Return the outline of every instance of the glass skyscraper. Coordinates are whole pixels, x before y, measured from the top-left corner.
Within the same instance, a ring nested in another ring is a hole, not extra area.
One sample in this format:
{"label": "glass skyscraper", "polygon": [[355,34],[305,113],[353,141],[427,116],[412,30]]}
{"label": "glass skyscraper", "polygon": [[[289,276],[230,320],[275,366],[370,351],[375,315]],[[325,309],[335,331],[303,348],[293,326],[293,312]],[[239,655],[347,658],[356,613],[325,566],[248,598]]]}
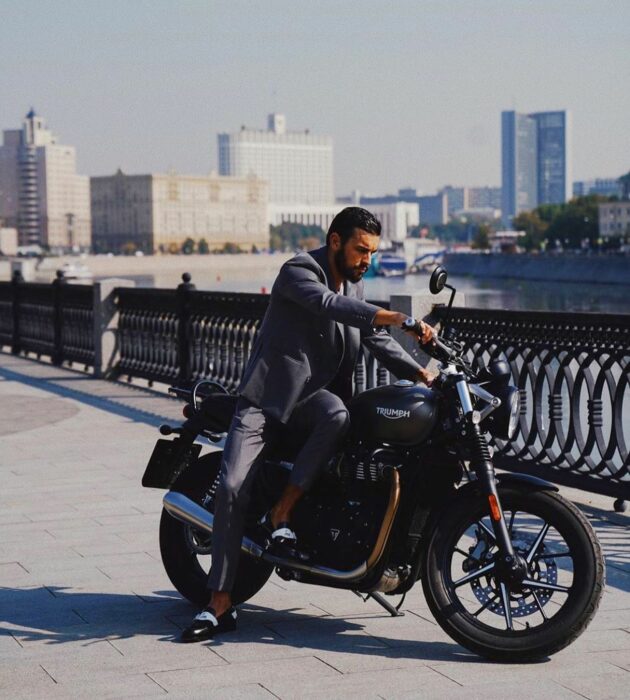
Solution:
{"label": "glass skyscraper", "polygon": [[504,225],[508,225],[518,213],[533,209],[541,204],[566,202],[571,196],[572,179],[571,174],[570,143],[571,133],[570,112],[561,111],[521,114],[514,111],[503,111],[502,116],[502,213]]}

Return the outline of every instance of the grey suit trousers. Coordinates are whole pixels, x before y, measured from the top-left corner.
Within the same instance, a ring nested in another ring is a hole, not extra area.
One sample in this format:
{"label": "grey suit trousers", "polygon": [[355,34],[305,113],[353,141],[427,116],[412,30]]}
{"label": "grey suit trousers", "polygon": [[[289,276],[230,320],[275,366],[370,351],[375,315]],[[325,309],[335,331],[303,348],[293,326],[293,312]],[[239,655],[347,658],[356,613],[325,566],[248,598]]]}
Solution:
{"label": "grey suit trousers", "polygon": [[[208,590],[229,592],[233,587],[239,558],[245,518],[252,486],[255,478],[256,461],[267,441],[270,422],[261,409],[241,397],[238,402],[226,441],[221,467],[220,480],[215,500],[214,523],[212,542],[212,564],[207,583]],[[290,483],[307,490],[335,453],[349,426],[348,412],[342,400],[331,392],[321,389],[295,406],[288,425],[289,429],[297,429],[310,435],[296,458],[290,478]]]}

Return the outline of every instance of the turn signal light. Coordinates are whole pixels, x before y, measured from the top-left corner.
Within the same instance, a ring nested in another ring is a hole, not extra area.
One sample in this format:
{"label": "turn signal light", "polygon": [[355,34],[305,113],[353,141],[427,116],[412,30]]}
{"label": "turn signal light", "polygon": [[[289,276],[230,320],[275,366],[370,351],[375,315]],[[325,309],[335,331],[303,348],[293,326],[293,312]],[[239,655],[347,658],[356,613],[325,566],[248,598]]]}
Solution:
{"label": "turn signal light", "polygon": [[488,499],[490,508],[491,516],[494,521],[500,521],[501,515],[500,509],[495,494],[489,494]]}

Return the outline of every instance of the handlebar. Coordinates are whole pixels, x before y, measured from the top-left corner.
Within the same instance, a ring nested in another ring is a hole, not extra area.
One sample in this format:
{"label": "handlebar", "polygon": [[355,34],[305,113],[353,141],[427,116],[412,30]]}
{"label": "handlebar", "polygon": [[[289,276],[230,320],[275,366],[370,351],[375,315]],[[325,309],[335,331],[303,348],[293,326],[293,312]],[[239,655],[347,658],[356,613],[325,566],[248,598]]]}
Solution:
{"label": "handlebar", "polygon": [[[421,344],[422,350],[438,361],[445,363],[453,362],[457,364],[468,372],[470,372],[469,365],[462,356],[462,345],[454,341],[447,340],[434,333],[432,340],[425,344]],[[415,332],[421,339],[422,335],[422,327],[421,322],[409,316],[402,325],[402,330]]]}

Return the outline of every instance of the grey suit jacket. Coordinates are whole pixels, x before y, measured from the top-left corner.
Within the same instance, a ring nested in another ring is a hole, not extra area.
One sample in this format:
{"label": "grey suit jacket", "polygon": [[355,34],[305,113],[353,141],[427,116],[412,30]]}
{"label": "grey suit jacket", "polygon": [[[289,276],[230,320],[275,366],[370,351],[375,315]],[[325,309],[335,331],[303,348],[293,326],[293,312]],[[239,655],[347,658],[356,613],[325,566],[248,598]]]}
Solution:
{"label": "grey suit jacket", "polygon": [[[373,327],[372,322],[379,307],[364,301],[362,281],[356,284],[345,282],[343,295],[331,290],[332,278],[328,266],[326,246],[311,252],[298,254],[282,266],[271,291],[270,302],[239,386],[239,393],[272,417],[284,423],[288,420],[296,404],[327,385],[335,376],[344,353],[349,353],[355,363],[360,342],[390,371],[399,378],[416,379],[420,365],[386,332]],[[343,326],[347,326],[344,340]]]}

